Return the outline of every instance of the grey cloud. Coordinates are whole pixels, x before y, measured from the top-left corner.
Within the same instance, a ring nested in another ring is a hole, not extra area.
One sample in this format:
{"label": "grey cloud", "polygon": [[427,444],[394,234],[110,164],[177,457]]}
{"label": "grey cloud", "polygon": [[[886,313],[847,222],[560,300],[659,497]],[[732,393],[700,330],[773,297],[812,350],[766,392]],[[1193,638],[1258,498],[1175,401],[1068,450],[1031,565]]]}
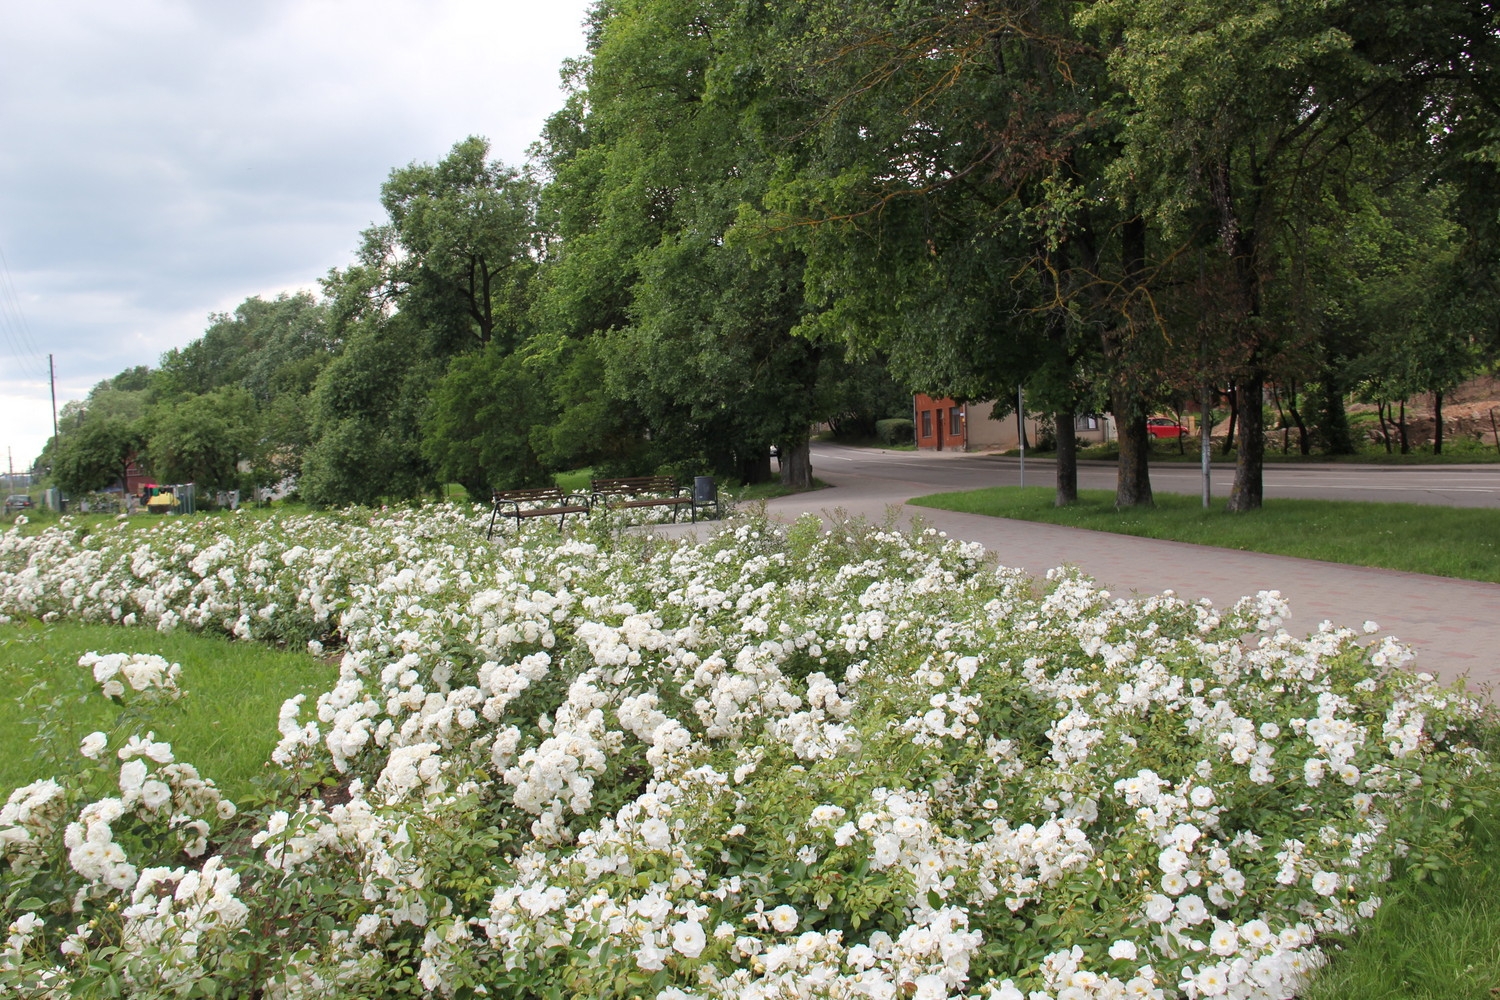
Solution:
{"label": "grey cloud", "polygon": [[[72,0],[39,5],[0,0],[0,135],[0,239],[36,351],[55,353],[75,393],[131,364],[155,364],[161,352],[201,333],[209,313],[229,309],[247,296],[306,286],[351,258],[361,229],[379,218],[378,189],[391,168],[435,159],[467,134],[487,135],[501,158],[519,164],[547,114],[561,105],[557,71],[563,58],[582,53],[585,0],[537,4],[503,0],[304,0],[240,4]],[[0,422],[17,451],[33,456],[50,430],[50,408],[31,376],[46,358],[14,356],[9,336],[0,340]]]}

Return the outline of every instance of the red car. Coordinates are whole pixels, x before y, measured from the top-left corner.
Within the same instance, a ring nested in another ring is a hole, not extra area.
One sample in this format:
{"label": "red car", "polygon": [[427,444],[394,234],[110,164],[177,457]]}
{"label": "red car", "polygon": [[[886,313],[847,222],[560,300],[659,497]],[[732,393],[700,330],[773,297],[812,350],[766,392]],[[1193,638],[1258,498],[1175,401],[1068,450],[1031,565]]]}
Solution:
{"label": "red car", "polygon": [[1148,419],[1147,424],[1148,433],[1153,437],[1167,439],[1175,439],[1185,436],[1189,433],[1174,419],[1165,417],[1153,417]]}

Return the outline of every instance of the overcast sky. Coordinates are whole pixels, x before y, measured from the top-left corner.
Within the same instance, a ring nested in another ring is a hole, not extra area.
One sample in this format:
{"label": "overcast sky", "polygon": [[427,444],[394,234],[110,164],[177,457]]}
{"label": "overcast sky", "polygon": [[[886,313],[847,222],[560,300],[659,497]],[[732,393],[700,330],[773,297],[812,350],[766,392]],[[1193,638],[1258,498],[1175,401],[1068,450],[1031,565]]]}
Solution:
{"label": "overcast sky", "polygon": [[314,287],[319,276],[350,261],[361,230],[382,218],[378,190],[391,169],[413,162],[434,162],[468,134],[486,136],[498,158],[519,165],[548,115],[562,104],[558,72],[564,59],[583,54],[586,0],[108,0],[0,0],[0,341],[0,445],[8,446],[18,471],[31,463],[52,433],[46,355],[56,356],[58,406],[84,396],[95,383],[135,364],[157,365],[160,355],[201,335],[211,312],[230,311],[246,297]]}

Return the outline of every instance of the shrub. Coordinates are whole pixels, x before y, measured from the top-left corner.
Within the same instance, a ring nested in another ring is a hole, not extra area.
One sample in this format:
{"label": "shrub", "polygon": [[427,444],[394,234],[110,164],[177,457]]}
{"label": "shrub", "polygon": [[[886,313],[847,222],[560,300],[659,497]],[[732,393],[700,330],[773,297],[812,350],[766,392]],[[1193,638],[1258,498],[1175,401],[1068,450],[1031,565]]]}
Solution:
{"label": "shrub", "polygon": [[909,444],[915,442],[915,431],[913,421],[908,418],[891,418],[882,420],[876,421],[876,431],[878,439],[883,443],[889,445]]}
{"label": "shrub", "polygon": [[[0,980],[41,996],[105,990],[154,996],[207,976],[227,995],[489,995],[941,997],[1288,996],[1322,959],[1322,942],[1372,916],[1393,865],[1437,856],[1457,828],[1431,821],[1436,806],[1459,816],[1476,808],[1470,775],[1491,765],[1474,743],[1486,719],[1477,699],[1400,669],[1406,651],[1330,626],[1303,640],[1278,628],[1286,607],[1272,591],[1225,610],[1168,595],[1118,601],[1071,572],[1036,581],[932,532],[743,521],[704,542],[670,542],[597,521],[571,532],[530,525],[493,547],[479,537],[484,510],[438,509],[170,523],[132,533],[0,535],[0,613],[82,616],[342,646],[340,680],[312,703],[293,698],[281,711],[276,762],[300,794],[237,817],[200,787],[181,832],[170,810],[129,811],[157,772],[139,762],[91,764],[12,794],[0,824],[8,938]],[[120,747],[158,762],[171,754],[145,736]]]}

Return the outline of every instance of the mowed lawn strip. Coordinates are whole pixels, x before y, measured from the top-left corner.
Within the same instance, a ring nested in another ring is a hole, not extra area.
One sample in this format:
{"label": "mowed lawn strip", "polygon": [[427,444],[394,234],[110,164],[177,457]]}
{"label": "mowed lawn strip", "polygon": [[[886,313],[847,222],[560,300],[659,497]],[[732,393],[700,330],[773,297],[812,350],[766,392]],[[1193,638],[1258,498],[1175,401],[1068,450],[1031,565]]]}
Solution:
{"label": "mowed lawn strip", "polygon": [[[84,735],[97,730],[109,733],[112,752],[132,734],[153,731],[158,739],[171,743],[177,759],[193,764],[205,778],[212,778],[232,801],[251,794],[278,740],[277,717],[282,701],[301,692],[313,697],[332,686],[338,670],[303,651],[288,651],[179,630],[167,634],[143,628],[61,622],[0,624],[0,767],[0,797],[17,787],[84,763],[77,750]],[[79,656],[88,653],[153,653],[182,666],[179,687],[186,693],[173,703],[123,708],[103,695],[89,668],[78,666]]]}
{"label": "mowed lawn strip", "polygon": [[1500,510],[1408,504],[1300,499],[1268,500],[1260,511],[1231,514],[1220,500],[1205,510],[1199,497],[1158,492],[1155,507],[1115,510],[1112,491],[1080,490],[1080,503],[1069,508],[1055,508],[1052,487],[1000,487],[930,495],[911,499],[913,505],[1206,545],[1489,582],[1500,582]]}

